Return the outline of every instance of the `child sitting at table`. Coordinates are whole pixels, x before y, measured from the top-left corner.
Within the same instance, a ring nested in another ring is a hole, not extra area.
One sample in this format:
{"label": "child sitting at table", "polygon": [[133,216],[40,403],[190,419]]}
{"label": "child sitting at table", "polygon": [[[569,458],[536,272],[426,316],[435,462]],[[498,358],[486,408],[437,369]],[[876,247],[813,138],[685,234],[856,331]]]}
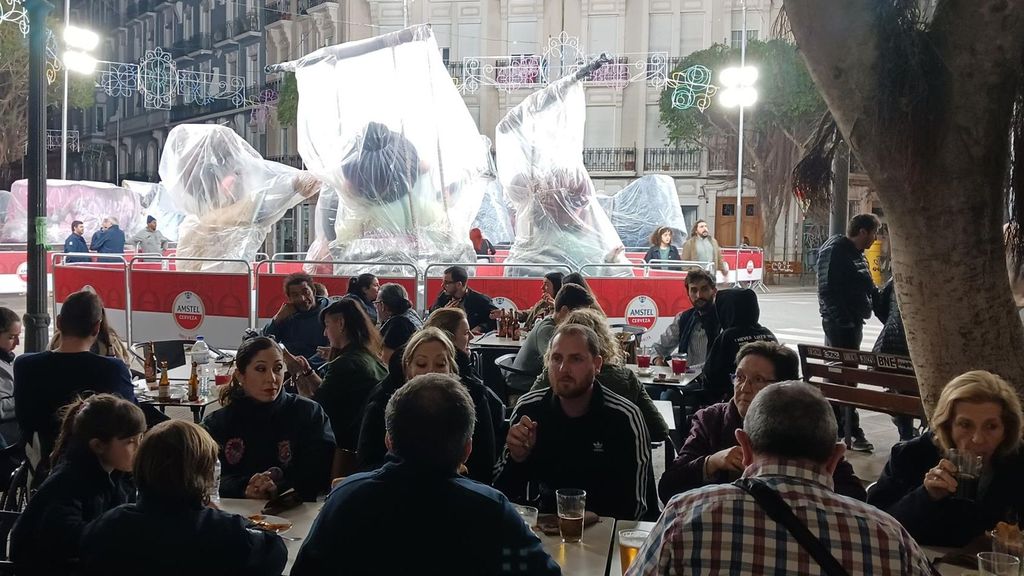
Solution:
{"label": "child sitting at table", "polygon": [[202,427],[187,421],[173,420],[154,427],[145,437],[139,449],[134,468],[134,476],[139,489],[138,502],[111,509],[88,526],[82,538],[82,566],[84,573],[108,576],[141,574],[154,575],[188,574],[193,575],[245,574],[253,576],[281,574],[287,561],[287,551],[282,538],[273,532],[248,529],[249,522],[245,517],[221,511],[210,505],[211,492],[215,484],[215,466],[218,456],[218,445]]}
{"label": "child sitting at table", "polygon": [[135,500],[135,488],[127,473],[131,472],[137,447],[147,425],[141,409],[131,402],[110,394],[100,394],[76,401],[65,407],[59,435],[52,454],[53,471],[29,502],[13,529],[10,543],[11,557],[19,574],[56,576],[71,573],[75,559],[79,556],[81,535],[86,524],[113,507]]}

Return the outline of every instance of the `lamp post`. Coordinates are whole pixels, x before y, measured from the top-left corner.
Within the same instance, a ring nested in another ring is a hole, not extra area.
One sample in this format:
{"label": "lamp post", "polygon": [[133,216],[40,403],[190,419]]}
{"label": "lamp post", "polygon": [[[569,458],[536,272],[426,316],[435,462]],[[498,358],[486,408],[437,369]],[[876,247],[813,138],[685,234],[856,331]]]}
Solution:
{"label": "lamp post", "polygon": [[97,35],[91,31],[76,27],[70,25],[70,0],[65,0],[65,26],[64,39],[68,49],[65,53],[63,61],[64,65],[61,134],[61,179],[67,180],[67,132],[69,101],[69,70],[84,73],[90,73],[95,69],[96,61],[88,52],[92,50],[97,46],[99,39]]}
{"label": "lamp post", "polygon": [[741,226],[743,207],[742,202],[743,178],[744,109],[756,102],[758,95],[755,86],[758,76],[757,68],[745,66],[745,53],[747,37],[746,20],[746,4],[742,2],[742,13],[741,59],[739,68],[732,67],[722,70],[720,80],[724,88],[720,96],[720,103],[724,106],[730,108],[739,107],[737,170],[736,232],[736,247],[742,246],[742,230]]}
{"label": "lamp post", "polygon": [[45,0],[26,0],[29,24],[29,82],[28,123],[28,194],[27,199],[28,221],[26,313],[24,319],[26,334],[24,345],[26,353],[46,350],[50,318],[47,311],[46,243],[46,152],[45,141],[46,79],[45,75],[46,57],[46,19],[53,6]]}

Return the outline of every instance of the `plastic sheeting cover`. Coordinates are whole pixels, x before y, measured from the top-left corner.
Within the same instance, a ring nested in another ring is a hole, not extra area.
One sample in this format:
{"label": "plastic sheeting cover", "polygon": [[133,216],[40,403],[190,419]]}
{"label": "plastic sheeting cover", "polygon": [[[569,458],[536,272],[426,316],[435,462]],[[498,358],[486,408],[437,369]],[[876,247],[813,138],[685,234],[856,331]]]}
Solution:
{"label": "plastic sheeting cover", "polygon": [[[239,135],[227,127],[207,124],[199,125],[178,125],[168,133],[159,168],[162,183],[170,194],[176,209],[186,215],[178,229],[178,257],[253,260],[272,226],[291,208],[320,189],[320,182],[306,172],[264,159]],[[178,270],[229,272],[245,272],[245,265],[233,262],[197,262],[179,261]]]}
{"label": "plastic sheeting cover", "polygon": [[144,216],[143,221],[149,216],[155,217],[159,231],[171,242],[178,242],[178,229],[185,216],[176,207],[170,194],[162,184],[157,183],[123,180],[122,187],[139,195]]}
{"label": "plastic sheeting cover", "polygon": [[611,221],[623,243],[629,247],[649,247],[650,237],[657,229],[667,225],[673,229],[673,244],[680,247],[687,237],[687,227],[682,213],[674,180],[667,175],[647,175],[636,180],[612,196],[599,195],[599,201],[609,215]]}
{"label": "plastic sheeting cover", "polygon": [[[76,220],[82,221],[85,228],[85,238],[89,243],[93,233],[99,229],[103,218],[110,216],[117,218],[119,226],[129,238],[144,227],[145,223],[138,195],[123,188],[109,183],[85,181],[47,180],[47,212],[46,217],[47,243],[59,247],[71,232],[71,223]],[[27,242],[27,206],[28,180],[19,180],[13,183],[0,236],[0,242],[22,243]],[[0,198],[1,205],[5,198]]]}
{"label": "plastic sheeting cover", "polygon": [[[339,204],[345,208],[335,219],[335,236],[329,246],[334,261],[412,262],[422,270],[429,262],[474,262],[476,257],[467,235],[487,188],[487,151],[463,100],[456,90],[428,26],[417,26],[371,39],[324,48],[287,65],[294,66],[300,96],[297,113],[298,149],[309,171],[336,190]],[[350,268],[338,264],[334,273],[348,275],[357,272],[404,275],[413,273],[408,267],[388,266]]]}
{"label": "plastic sheeting cover", "polygon": [[[532,94],[510,111],[499,124],[496,135],[497,163],[499,178],[516,211],[516,236],[506,263],[566,264],[575,270],[586,264],[615,263],[628,264],[621,242],[607,215],[597,201],[593,184],[582,162],[585,117],[586,111],[583,87],[575,77],[569,75]],[[588,275],[623,276],[633,274],[629,268],[598,267],[586,269]],[[508,267],[505,274],[513,276],[540,275],[550,269]]]}

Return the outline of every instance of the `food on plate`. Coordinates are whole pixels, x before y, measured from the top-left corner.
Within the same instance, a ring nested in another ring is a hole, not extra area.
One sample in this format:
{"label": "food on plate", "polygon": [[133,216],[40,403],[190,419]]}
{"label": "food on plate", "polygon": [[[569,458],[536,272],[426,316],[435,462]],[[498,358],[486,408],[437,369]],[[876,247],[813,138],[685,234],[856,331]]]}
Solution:
{"label": "food on plate", "polygon": [[[268,521],[268,517],[260,514],[255,514],[247,516],[247,518],[251,523],[251,527],[266,531],[277,533],[281,533],[291,528],[292,527],[292,523],[286,521],[278,522],[272,522]],[[274,520],[283,520],[279,518],[274,518]]]}

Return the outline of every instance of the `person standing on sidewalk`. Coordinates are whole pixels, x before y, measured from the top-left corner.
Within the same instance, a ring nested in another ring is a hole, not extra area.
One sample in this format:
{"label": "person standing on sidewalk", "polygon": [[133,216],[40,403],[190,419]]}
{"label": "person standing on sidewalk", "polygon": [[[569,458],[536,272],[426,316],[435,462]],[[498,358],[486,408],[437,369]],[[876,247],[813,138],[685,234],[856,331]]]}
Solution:
{"label": "person standing on sidewalk", "polygon": [[[866,319],[871,317],[873,302],[878,293],[870,274],[868,263],[863,253],[875,241],[880,225],[878,218],[872,214],[859,214],[851,219],[846,235],[837,234],[826,240],[819,250],[817,272],[817,284],[819,305],[826,346],[855,350],[859,350],[863,339],[863,326]],[[873,445],[867,441],[859,424],[859,416],[855,410],[851,410],[853,441],[851,449],[855,451],[869,452],[873,450]],[[844,414],[837,407],[836,414],[841,436],[845,429]]]}

